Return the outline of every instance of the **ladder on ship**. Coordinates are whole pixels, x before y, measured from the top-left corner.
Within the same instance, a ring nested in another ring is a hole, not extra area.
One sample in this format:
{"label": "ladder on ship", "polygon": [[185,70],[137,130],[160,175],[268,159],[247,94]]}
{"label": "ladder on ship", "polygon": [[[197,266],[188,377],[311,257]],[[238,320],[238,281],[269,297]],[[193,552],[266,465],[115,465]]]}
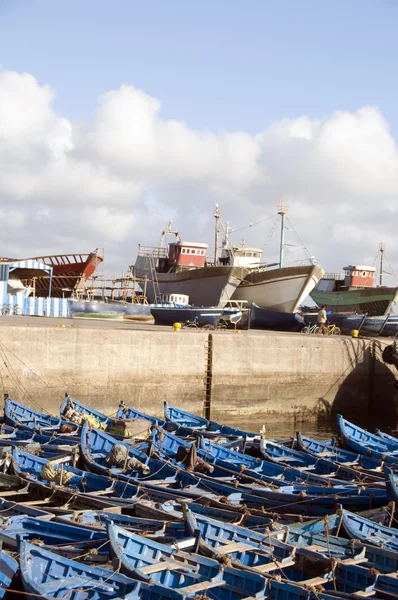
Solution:
{"label": "ladder on ship", "polygon": [[151,279],[153,284],[154,298],[154,303],[157,304],[161,299],[160,289],[157,274],[155,262],[154,257],[152,253],[148,254],[151,274]]}

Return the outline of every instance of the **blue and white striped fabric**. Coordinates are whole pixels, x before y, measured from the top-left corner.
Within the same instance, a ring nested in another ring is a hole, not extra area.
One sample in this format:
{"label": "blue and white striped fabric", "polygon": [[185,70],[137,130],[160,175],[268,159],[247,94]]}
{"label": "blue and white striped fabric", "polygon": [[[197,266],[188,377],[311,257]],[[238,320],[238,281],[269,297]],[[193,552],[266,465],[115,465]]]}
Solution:
{"label": "blue and white striped fabric", "polygon": [[52,267],[47,265],[46,264],[32,259],[27,260],[19,261],[8,264],[10,271],[19,268],[40,270],[44,271],[48,273],[52,273]]}
{"label": "blue and white striped fabric", "polygon": [[48,297],[49,298],[39,297],[34,298],[29,296],[25,301],[23,309],[23,314],[27,315],[38,316],[63,317],[70,317],[70,307],[67,299]]}

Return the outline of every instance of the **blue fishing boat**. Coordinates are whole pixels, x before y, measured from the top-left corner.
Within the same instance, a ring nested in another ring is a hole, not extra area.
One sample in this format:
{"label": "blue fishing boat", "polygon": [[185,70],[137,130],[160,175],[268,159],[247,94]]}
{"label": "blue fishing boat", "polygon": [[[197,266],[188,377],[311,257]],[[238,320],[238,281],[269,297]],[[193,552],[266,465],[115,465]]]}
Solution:
{"label": "blue fishing boat", "polygon": [[259,434],[238,429],[227,425],[223,425],[214,421],[209,421],[203,417],[194,414],[170,405],[166,402],[164,402],[164,410],[165,420],[173,423],[178,426],[187,428],[193,430],[213,432],[218,434],[221,436],[227,436],[246,437],[247,440],[259,438]]}
{"label": "blue fishing boat", "polygon": [[388,434],[384,432],[379,429],[375,429],[375,432],[377,436],[390,442],[394,444],[398,444],[398,438],[392,435]]}
{"label": "blue fishing boat", "polygon": [[66,422],[58,418],[45,414],[19,403],[12,399],[6,394],[4,409],[4,418],[9,425],[20,428],[22,427],[40,431],[49,431],[60,430],[63,425],[67,426],[70,433],[76,432],[78,428],[75,424]]}
{"label": "blue fishing boat", "polygon": [[0,551],[0,599],[5,597],[13,579],[19,569],[19,565],[17,561],[4,550],[2,548]]}
{"label": "blue fishing boat", "polygon": [[90,427],[85,421],[81,429],[81,452],[83,463],[88,470],[99,474],[127,480],[138,480],[143,479],[147,481],[154,478],[162,481],[164,485],[175,481],[176,467],[166,462],[151,458],[142,452],[116,439],[104,432]]}
{"label": "blue fishing boat", "polygon": [[232,565],[242,568],[252,568],[256,567],[259,572],[265,568],[265,572],[269,567],[269,563],[273,560],[286,565],[291,564],[296,551],[294,547],[276,538],[235,525],[220,522],[214,519],[202,518],[197,515],[193,515],[186,505],[183,505],[184,519],[187,535],[193,535],[200,530],[199,547],[201,554],[209,557],[219,559],[228,555]]}
{"label": "blue fishing boat", "polygon": [[250,328],[257,329],[262,329],[278,331],[282,331],[297,332],[301,331],[306,324],[304,317],[299,313],[288,313],[262,308],[252,302],[250,312]]}
{"label": "blue fishing boat", "polygon": [[397,335],[398,331],[398,316],[393,315],[388,317],[384,327],[381,332],[380,335],[383,337],[394,337]]}
{"label": "blue fishing boat", "polygon": [[187,305],[187,306],[176,307],[164,306],[151,308],[151,313],[155,320],[155,325],[172,325],[176,322],[183,323],[197,323],[197,327],[203,327],[216,328],[223,313],[223,308],[210,308]]}
{"label": "blue fishing boat", "polygon": [[80,557],[91,562],[107,562],[109,558],[109,546],[104,532],[47,520],[26,517],[21,519],[11,520],[0,528],[0,539],[5,546],[13,550],[17,550],[19,540],[31,541],[40,539],[43,545],[54,552],[70,558]]}
{"label": "blue fishing boat", "polygon": [[315,457],[328,459],[332,461],[358,470],[365,473],[370,477],[377,479],[384,479],[382,468],[382,461],[378,459],[344,449],[330,443],[313,439],[303,435],[299,431],[296,436],[297,443],[297,447],[301,450],[310,454]]}
{"label": "blue fishing boat", "polygon": [[16,518],[24,519],[27,516],[42,520],[49,520],[53,519],[55,515],[50,511],[45,510],[32,506],[26,504],[22,504],[14,500],[8,500],[5,498],[0,498],[0,521],[1,525],[8,523],[10,519],[16,520]]}
{"label": "blue fishing boat", "polygon": [[[114,423],[114,419],[111,418],[93,408],[86,405],[72,398],[67,394],[65,394],[65,398],[61,405],[60,410],[61,418],[71,421],[75,418],[78,426],[83,418],[87,415],[95,419],[96,425],[98,428],[99,424],[107,430],[111,428]],[[77,413],[76,418],[73,413]]]}
{"label": "blue fishing boat", "polygon": [[337,420],[341,436],[344,442],[354,451],[384,461],[388,464],[398,464],[398,442],[397,444],[370,433],[356,425],[344,419],[341,415],[337,415]]}
{"label": "blue fishing boat", "polygon": [[341,510],[342,524],[346,532],[350,538],[375,545],[380,547],[384,547],[393,550],[398,551],[398,529],[391,527],[387,527],[346,510]]}
{"label": "blue fishing boat", "polygon": [[110,524],[108,530],[112,550],[124,573],[130,576],[147,581],[153,580],[162,585],[177,590],[182,594],[209,593],[213,598],[229,600],[250,596],[260,598],[266,593],[266,580],[259,574],[234,568],[226,565],[222,568],[217,561],[204,557],[179,551],[176,553],[174,548],[147,539]]}
{"label": "blue fishing boat", "polygon": [[396,503],[398,507],[398,476],[394,474],[391,468],[385,466],[385,472],[386,486],[387,492],[389,499]]}
{"label": "blue fishing boat", "polygon": [[90,566],[83,563],[67,559],[45,549],[27,542],[22,541],[19,546],[20,574],[23,587],[26,593],[35,595],[44,598],[64,598],[73,597],[73,600],[100,600],[110,599],[141,600],[141,591],[139,582],[129,579],[123,575],[104,569]]}
{"label": "blue fishing boat", "polygon": [[127,310],[127,302],[106,299],[102,301],[101,300],[79,299],[67,299],[70,307],[71,318],[85,318],[113,320],[122,320]]}
{"label": "blue fishing boat", "polygon": [[139,516],[134,516],[104,509],[102,510],[84,510],[58,515],[54,520],[61,523],[70,524],[96,530],[106,530],[107,522],[111,521],[116,525],[129,531],[133,531],[137,533],[145,533],[145,535],[154,535],[161,536],[165,531],[166,522],[170,519],[157,520],[144,518]]}
{"label": "blue fishing boat", "polygon": [[372,316],[366,318],[361,328],[361,334],[370,337],[376,337],[383,334],[383,330],[387,324],[388,316]]}

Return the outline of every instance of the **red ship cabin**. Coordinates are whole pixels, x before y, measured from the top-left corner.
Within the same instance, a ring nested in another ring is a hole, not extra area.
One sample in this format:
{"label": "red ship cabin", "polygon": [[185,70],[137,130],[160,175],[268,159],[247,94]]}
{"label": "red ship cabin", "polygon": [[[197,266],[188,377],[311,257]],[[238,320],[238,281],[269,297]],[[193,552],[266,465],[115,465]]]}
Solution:
{"label": "red ship cabin", "polygon": [[352,265],[344,267],[345,275],[345,286],[350,287],[374,287],[375,275],[376,268],[369,266],[359,266]]}
{"label": "red ship cabin", "polygon": [[199,268],[205,266],[206,258],[206,251],[209,245],[202,243],[197,243],[191,242],[179,241],[169,244],[169,257],[168,259],[169,267],[192,268]]}

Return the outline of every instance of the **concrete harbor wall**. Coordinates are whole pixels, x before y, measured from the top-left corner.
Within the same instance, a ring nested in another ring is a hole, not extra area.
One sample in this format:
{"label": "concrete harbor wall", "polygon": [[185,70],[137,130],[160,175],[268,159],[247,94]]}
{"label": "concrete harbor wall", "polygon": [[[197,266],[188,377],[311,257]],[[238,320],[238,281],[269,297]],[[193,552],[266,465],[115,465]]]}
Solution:
{"label": "concrete harbor wall", "polygon": [[[120,400],[152,414],[162,415],[163,399],[193,412],[202,413],[209,342],[208,332],[186,330],[176,333],[170,330],[96,328],[58,327],[54,325],[45,327],[25,326],[2,326],[0,332],[0,387],[14,398],[57,414],[64,392],[109,414],[115,413]],[[341,412],[353,416],[376,409],[396,415],[395,394],[393,386],[395,376],[381,360],[381,350],[389,340],[374,340],[249,331],[237,333],[229,331],[211,333],[212,359],[212,418],[225,422],[234,423],[258,416],[260,424],[266,418],[286,416],[302,419]]]}

